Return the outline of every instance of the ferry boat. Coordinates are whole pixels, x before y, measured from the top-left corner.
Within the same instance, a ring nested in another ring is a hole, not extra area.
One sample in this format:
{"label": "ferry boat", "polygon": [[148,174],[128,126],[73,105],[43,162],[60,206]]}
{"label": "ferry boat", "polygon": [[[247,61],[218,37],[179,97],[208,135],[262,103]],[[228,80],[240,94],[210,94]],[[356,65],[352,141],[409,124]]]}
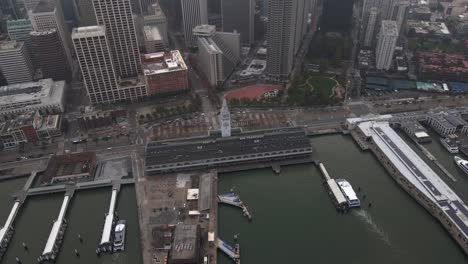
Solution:
{"label": "ferry boat", "polygon": [[461,158],[457,156],[454,157],[455,162],[461,170],[463,170],[467,175],[468,173],[468,161]]}
{"label": "ferry boat", "polygon": [[440,138],[440,141],[442,145],[446,148],[449,153],[453,154],[457,154],[459,151],[458,145],[457,145],[456,141],[453,140],[449,138]]}
{"label": "ferry boat", "polygon": [[121,251],[123,251],[125,246],[125,237],[126,225],[126,221],[124,220],[119,220],[116,225],[115,228],[114,235],[114,239],[113,246],[114,252]]}
{"label": "ferry boat", "polygon": [[340,188],[342,193],[343,193],[348,203],[348,207],[352,208],[353,207],[360,207],[360,201],[351,185],[347,180],[343,179],[337,179],[336,182]]}

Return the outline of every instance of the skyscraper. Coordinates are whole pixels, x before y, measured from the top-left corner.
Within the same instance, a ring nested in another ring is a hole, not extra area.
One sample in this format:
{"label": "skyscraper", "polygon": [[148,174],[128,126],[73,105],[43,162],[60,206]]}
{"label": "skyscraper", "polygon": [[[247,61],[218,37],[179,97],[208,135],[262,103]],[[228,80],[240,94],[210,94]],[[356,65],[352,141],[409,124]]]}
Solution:
{"label": "skyscraper", "polygon": [[107,32],[104,26],[94,26],[75,28],[72,33],[72,37],[78,61],[79,62],[84,83],[89,97],[92,104],[111,103],[126,100],[134,101],[139,98],[147,96],[146,86],[135,79],[127,79],[119,81],[113,62],[111,48],[107,36]]}
{"label": "skyscraper", "polygon": [[112,102],[117,101],[114,93],[117,89],[117,84],[109,46],[104,26],[91,26],[89,27],[85,27],[75,28],[72,33],[72,37],[78,61],[80,65],[84,83],[89,97],[92,104]]}
{"label": "skyscraper", "polygon": [[222,0],[222,9],[223,31],[227,32],[231,32],[235,31],[235,30],[241,34],[241,38],[242,44],[249,45],[254,42],[255,3],[255,0]]}
{"label": "skyscraper", "polygon": [[37,31],[33,31],[30,33],[32,46],[32,49],[37,66],[41,69],[43,78],[51,78],[55,81],[59,81],[64,80],[70,83],[72,76],[71,69],[66,56],[64,47],[57,30],[55,29],[48,29],[50,30]]}
{"label": "skyscraper", "polygon": [[370,11],[368,22],[366,28],[365,36],[364,41],[364,46],[369,47],[371,46],[374,39],[374,35],[376,22],[377,21],[378,11],[376,7],[372,7]]}
{"label": "skyscraper", "polygon": [[197,26],[203,24],[208,24],[208,17],[207,0],[181,0],[182,9],[183,25],[185,40],[187,47],[192,47],[197,45],[197,38],[193,34],[193,29]]}
{"label": "skyscraper", "polygon": [[41,0],[18,0],[21,1],[24,3],[25,8],[29,11],[29,10],[33,10],[39,2],[43,1]]}
{"label": "skyscraper", "polygon": [[15,41],[0,41],[0,70],[2,73],[8,84],[13,84],[25,82],[32,82],[34,74],[34,70],[32,62],[26,49],[24,43]]}
{"label": "skyscraper", "polygon": [[152,5],[155,4],[159,5],[157,0],[139,0],[141,8],[141,10],[143,14],[147,14],[152,8]]}
{"label": "skyscraper", "polygon": [[97,25],[97,22],[92,0],[73,0],[75,1],[78,13],[79,18],[78,16],[79,24],[81,26],[88,26]]}
{"label": "skyscraper", "polygon": [[407,10],[409,6],[409,2],[407,1],[402,1],[398,3],[396,12],[395,17],[395,21],[396,19],[398,29],[398,33],[402,32],[401,31],[402,26],[406,18],[406,16]]}
{"label": "skyscraper", "polygon": [[61,5],[53,0],[43,0],[38,3],[33,10],[29,10],[29,16],[34,30],[39,31],[47,30],[52,29],[56,29],[59,35],[65,49],[65,54],[66,54],[68,63],[71,65],[72,60],[71,51],[72,46],[71,41],[70,34],[66,25],[65,22],[62,10]]}
{"label": "skyscraper", "polygon": [[272,77],[278,79],[284,79],[288,76],[293,67],[294,55],[300,46],[304,31],[302,29],[307,21],[304,17],[304,0],[269,0],[269,17],[267,33],[267,46],[268,50],[267,57],[267,73]]}
{"label": "skyscraper", "polygon": [[132,13],[130,0],[93,0],[94,7],[98,24],[105,26],[106,34],[113,62],[118,77],[125,78],[138,76],[141,72],[140,54],[139,52],[136,33]]}
{"label": "skyscraper", "polygon": [[384,20],[381,23],[381,27],[377,46],[376,51],[376,68],[380,70],[388,70],[391,68],[393,60],[393,56],[396,44],[398,37],[398,29],[396,21]]}

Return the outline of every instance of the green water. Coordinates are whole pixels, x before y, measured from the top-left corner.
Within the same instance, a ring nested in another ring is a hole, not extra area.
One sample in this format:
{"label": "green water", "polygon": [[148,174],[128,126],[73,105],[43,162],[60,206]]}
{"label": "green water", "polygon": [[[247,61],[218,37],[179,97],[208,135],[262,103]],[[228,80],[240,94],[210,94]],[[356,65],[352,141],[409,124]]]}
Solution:
{"label": "green water", "polygon": [[[127,220],[126,247],[124,252],[99,257],[94,253],[99,242],[104,222],[105,213],[108,209],[111,193],[111,187],[76,192],[69,205],[66,218],[68,223],[63,244],[56,263],[62,264],[87,263],[142,263],[140,246],[138,218],[137,214],[135,192],[134,187],[123,187],[119,193],[116,210],[121,218]],[[2,263],[16,263],[15,258],[19,257],[23,263],[37,263],[37,259],[43,250],[52,226],[53,221],[58,215],[63,198],[63,193],[57,194],[33,197],[27,199],[15,221],[15,232]],[[0,186],[12,188],[18,186],[15,181],[2,182]],[[83,244],[78,240],[78,233],[83,239]],[[22,246],[23,242],[27,244],[28,252]],[[75,254],[74,249],[79,251],[79,259]],[[7,206],[8,212],[11,206]],[[0,204],[4,208],[4,204]]]}
{"label": "green water", "polygon": [[[457,245],[437,222],[405,192],[398,186],[380,165],[370,152],[361,152],[350,137],[335,135],[311,138],[315,152],[315,157],[323,162],[333,178],[347,178],[357,190],[359,185],[368,198],[363,203],[372,202],[373,206],[355,210],[345,215],[336,212],[322,186],[319,172],[314,165],[303,165],[284,167],[280,175],[275,175],[270,169],[225,174],[220,176],[219,186],[220,192],[227,191],[234,186],[253,213],[254,221],[250,224],[237,209],[221,205],[219,212],[219,233],[221,238],[232,244],[234,235],[238,233],[241,246],[241,259],[243,264],[256,263],[358,263],[362,264],[387,263],[426,263],[448,263],[452,264],[467,263],[468,259]],[[233,262],[219,252],[219,263],[224,264]],[[464,188],[465,195],[468,189]]]}

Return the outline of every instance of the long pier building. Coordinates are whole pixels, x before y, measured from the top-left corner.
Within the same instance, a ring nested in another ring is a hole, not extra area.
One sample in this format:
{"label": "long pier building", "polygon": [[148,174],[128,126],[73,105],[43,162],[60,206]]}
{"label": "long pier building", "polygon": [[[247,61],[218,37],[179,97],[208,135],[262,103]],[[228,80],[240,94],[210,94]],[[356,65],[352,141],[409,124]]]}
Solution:
{"label": "long pier building", "polygon": [[211,136],[198,138],[170,141],[152,142],[147,144],[146,149],[146,174],[152,174],[163,173],[187,170],[191,170],[240,165],[251,163],[272,162],[277,162],[295,159],[309,159],[312,153],[312,148],[310,142],[305,133],[302,129],[282,129],[280,130],[270,130],[241,133],[227,137],[222,137]]}
{"label": "long pier building", "polygon": [[382,121],[367,121],[356,124],[358,128],[353,137],[360,137],[361,142],[366,142],[368,149],[373,151],[375,155],[397,183],[411,195],[415,199],[433,216],[437,219],[464,251],[468,255],[468,208],[462,200],[417,154],[390,126],[388,122]]}

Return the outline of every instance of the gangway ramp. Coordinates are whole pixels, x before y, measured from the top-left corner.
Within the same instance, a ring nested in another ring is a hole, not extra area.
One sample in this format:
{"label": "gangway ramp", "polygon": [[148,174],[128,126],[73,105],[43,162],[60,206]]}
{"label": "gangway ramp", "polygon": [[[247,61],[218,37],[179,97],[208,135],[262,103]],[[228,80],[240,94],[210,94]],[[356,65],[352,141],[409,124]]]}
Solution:
{"label": "gangway ramp", "polygon": [[236,261],[236,260],[240,259],[240,255],[238,254],[238,250],[225,242],[218,238],[217,241],[217,247],[222,251],[228,256],[232,259]]}
{"label": "gangway ramp", "polygon": [[116,222],[115,209],[116,201],[119,189],[120,189],[119,186],[114,186],[112,190],[112,193],[110,202],[109,209],[105,217],[105,220],[101,238],[98,248],[96,249],[96,253],[99,254],[103,252],[111,252],[112,250],[112,234],[113,226],[114,228]]}
{"label": "gangway ramp", "polygon": [[38,262],[41,263],[48,261],[55,261],[57,257],[62,243],[66,228],[67,222],[65,218],[66,211],[71,197],[69,194],[66,194],[62,203],[58,218],[54,222],[46,244],[41,256],[38,258]]}

